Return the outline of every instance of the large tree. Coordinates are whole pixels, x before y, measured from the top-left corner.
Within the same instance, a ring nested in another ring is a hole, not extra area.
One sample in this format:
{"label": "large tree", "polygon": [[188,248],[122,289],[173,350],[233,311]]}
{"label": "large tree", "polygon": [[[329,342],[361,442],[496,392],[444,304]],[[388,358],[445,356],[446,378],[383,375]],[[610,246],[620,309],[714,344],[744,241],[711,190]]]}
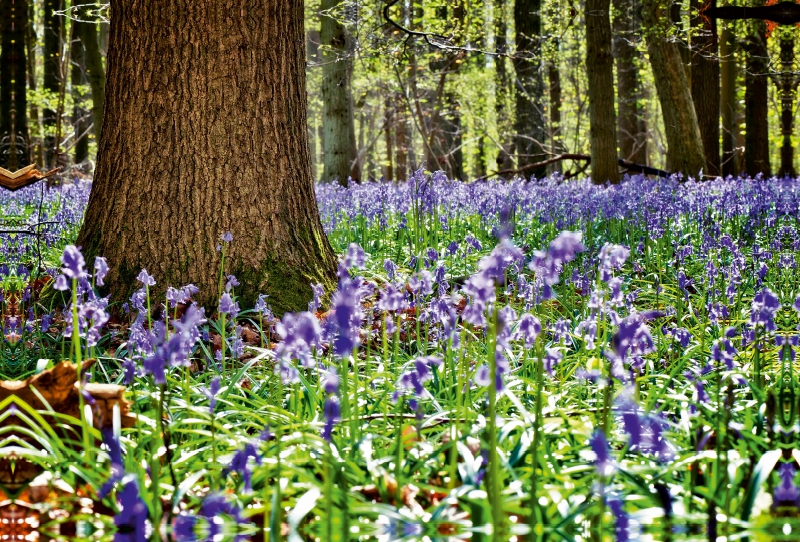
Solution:
{"label": "large tree", "polygon": [[[54,107],[58,100],[54,97],[59,96],[62,80],[62,56],[64,40],[64,17],[56,12],[63,9],[63,0],[44,0],[44,47],[43,70],[43,85],[45,91],[49,91],[51,98],[50,102]],[[43,125],[49,133],[44,139],[44,158],[48,165],[54,164],[56,160],[54,154],[56,146],[55,138],[52,134],[56,131],[58,113],[57,108],[45,108],[43,114]]]}
{"label": "large tree", "polygon": [[746,41],[747,58],[745,76],[745,169],[748,174],[754,176],[759,173],[769,176],[771,172],[769,157],[768,118],[768,106],[769,54],[767,48],[767,27],[764,21],[748,21],[750,26]]}
{"label": "large tree", "polygon": [[268,293],[276,313],[304,308],[312,296],[310,282],[321,282],[328,290],[333,284],[335,260],[318,215],[311,172],[307,127],[303,3],[278,0],[199,0],[189,4],[182,0],[115,0],[112,5],[104,121],[93,188],[78,242],[89,257],[104,255],[111,267],[106,286],[118,300],[137,287],[136,276],[143,267],[156,277],[159,288],[193,283],[202,288],[198,300],[208,306],[216,304],[222,255],[216,248],[224,231],[232,231],[233,241],[227,249],[225,272],[235,274],[241,283],[237,290],[246,306],[260,293]]}
{"label": "large tree", "polygon": [[668,168],[690,176],[696,176],[705,165],[705,157],[698,122],[685,71],[677,45],[667,36],[669,24],[665,15],[666,11],[663,0],[643,0],[643,21],[645,30],[647,47],[662,112],[668,148]]}
{"label": "large tree", "polygon": [[720,155],[720,71],[718,36],[716,20],[703,17],[699,12],[705,1],[691,0],[692,8],[698,12],[692,19],[692,25],[694,32],[692,36],[691,79],[691,93],[696,113],[706,161],[705,172],[710,175],[717,175],[721,174]]}
{"label": "large tree", "polygon": [[610,14],[610,0],[587,0],[585,6],[587,51],[586,60],[590,121],[590,140],[592,176],[593,183],[619,182],[619,173],[617,153],[616,122],[614,102],[613,58],[612,51]]}

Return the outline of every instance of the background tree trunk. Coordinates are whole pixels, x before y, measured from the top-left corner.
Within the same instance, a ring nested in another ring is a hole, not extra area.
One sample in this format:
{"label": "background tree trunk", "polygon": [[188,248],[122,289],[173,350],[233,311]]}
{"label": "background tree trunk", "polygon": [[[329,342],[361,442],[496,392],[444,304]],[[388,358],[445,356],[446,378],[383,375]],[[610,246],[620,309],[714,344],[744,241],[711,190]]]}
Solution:
{"label": "background tree trunk", "polygon": [[722,158],[721,171],[723,176],[738,175],[738,153],[736,149],[738,145],[738,128],[736,123],[737,111],[736,83],[737,79],[737,63],[734,55],[735,43],[735,37],[727,25],[721,32],[720,37],[721,103],[722,131]]}
{"label": "background tree trunk", "polygon": [[2,48],[0,52],[0,165],[9,170],[14,171],[29,164],[26,89],[27,73],[25,44],[28,22],[28,9],[27,0],[2,0],[0,14],[2,14]]}
{"label": "background tree trunk", "polygon": [[[62,76],[61,72],[64,24],[64,17],[54,14],[58,10],[63,10],[63,0],[44,0],[44,44],[43,67],[43,89],[49,91],[52,99],[51,103],[55,106],[60,90]],[[44,154],[46,165],[51,166],[56,162],[53,155],[56,146],[54,136],[57,120],[57,111],[53,108],[46,108],[43,112],[43,127],[46,132],[52,132],[44,136]]]}
{"label": "background tree trunk", "polygon": [[124,298],[137,287],[136,276],[143,267],[156,277],[158,290],[194,282],[201,290],[197,300],[209,308],[216,305],[221,264],[220,234],[231,230],[234,239],[227,250],[225,272],[238,276],[242,307],[251,306],[259,293],[267,293],[276,313],[304,309],[311,298],[310,282],[321,282],[329,292],[334,286],[335,260],[319,219],[311,173],[307,129],[303,3],[280,0],[250,0],[245,8],[236,0],[201,0],[188,5],[184,0],[114,0],[111,21],[105,118],[93,189],[77,243],[83,247],[91,266],[92,256],[105,255],[112,269],[106,281],[115,301]]}
{"label": "background tree trunk", "polygon": [[[705,155],[705,174],[716,176],[721,173],[719,144],[720,136],[720,75],[719,56],[716,19],[704,20],[699,14],[691,20],[694,31],[692,36],[691,87],[692,100],[694,104]],[[700,0],[692,0],[692,8],[699,11],[704,2]]]}
{"label": "background tree trunk", "polygon": [[72,120],[74,132],[74,136],[72,140],[74,144],[74,163],[78,166],[89,159],[89,140],[87,131],[92,123],[90,113],[79,104],[84,99],[80,92],[80,87],[84,87],[88,82],[86,75],[85,58],[85,50],[81,36],[80,28],[83,23],[74,23],[72,27],[70,63],[71,63],[71,82],[73,102],[73,116]]}
{"label": "background tree trunk", "polygon": [[[105,71],[99,42],[98,27],[97,23],[80,22],[74,21],[73,25],[82,44],[84,55],[85,74],[91,88],[93,133],[99,142],[103,120],[103,113],[105,90]],[[101,23],[101,27],[108,26]],[[94,7],[95,4],[88,4]]]}
{"label": "background tree trunk", "polygon": [[769,60],[766,42],[766,23],[762,21],[750,21],[751,26],[747,39],[747,62],[745,76],[745,168],[747,174],[754,176],[760,172],[767,176],[772,175],[769,159],[768,124],[768,82]]}
{"label": "background tree trunk", "polygon": [[668,169],[690,176],[696,176],[706,163],[698,123],[685,72],[677,46],[666,38],[662,22],[663,11],[656,0],[645,0],[643,4],[643,17],[648,51],[662,112],[668,149]]}
{"label": "background tree trunk", "polygon": [[[547,136],[547,123],[544,110],[543,97],[544,92],[541,47],[539,40],[541,36],[541,0],[516,0],[514,10],[516,51],[513,61],[516,76],[515,93],[516,116],[515,120],[517,164],[520,168],[543,161],[546,156]],[[527,176],[543,177],[547,174],[546,167],[525,170]]]}
{"label": "background tree trunk", "polygon": [[[28,89],[34,91],[37,89],[36,67],[36,37],[34,29],[35,14],[34,3],[28,0],[28,15],[26,29],[26,38],[25,42],[26,56],[26,68]],[[35,102],[31,101],[29,105],[28,128],[28,147],[29,163],[34,163],[44,167],[43,142],[41,137],[34,138],[29,131],[32,125],[37,135],[40,136],[42,127],[40,118],[39,109]]]}
{"label": "background tree trunk", "polygon": [[796,176],[794,165],[794,150],[791,139],[793,133],[795,92],[796,88],[794,68],[794,36],[792,32],[779,31],[781,72],[776,81],[781,107],[781,132],[783,140],[781,151],[781,161],[778,176],[782,177],[787,176],[792,177]]}
{"label": "background tree trunk", "polygon": [[[497,170],[508,170],[513,168],[514,141],[506,133],[511,127],[509,108],[510,86],[508,69],[507,65],[508,59],[504,56],[498,56],[494,58],[495,68],[495,111],[497,126],[500,137],[499,141],[501,148],[496,159]],[[495,50],[499,53],[509,53],[506,0],[495,0],[493,14],[495,26]]]}
{"label": "background tree trunk", "polygon": [[[320,35],[323,52],[322,100],[323,104],[323,139],[324,169],[321,179],[327,182],[338,180],[340,185],[347,186],[352,167],[353,151],[355,140],[350,79],[351,75],[347,32],[345,26],[335,19],[335,12],[330,15],[322,14]],[[332,10],[342,3],[342,0],[321,0],[321,10]]]}
{"label": "background tree trunk", "polygon": [[619,183],[619,170],[617,152],[616,123],[614,104],[613,60],[611,40],[610,9],[610,0],[586,0],[586,9],[585,13],[587,49],[586,65],[588,88],[590,124],[591,172],[592,181],[597,184],[608,182]]}
{"label": "background tree trunk", "polygon": [[613,5],[615,9],[613,45],[614,57],[616,61],[617,84],[618,122],[617,134],[619,146],[619,157],[640,164],[647,164],[647,155],[646,134],[641,129],[643,122],[643,112],[639,109],[642,98],[641,85],[639,80],[638,55],[634,42],[636,38],[635,32],[642,25],[638,17],[634,15],[636,11],[633,0],[614,0]]}
{"label": "background tree trunk", "polygon": [[[548,62],[549,101],[550,131],[550,139],[551,145],[550,152],[555,155],[560,154],[565,151],[561,138],[561,113],[562,91],[560,72],[557,57]],[[562,168],[561,161],[554,163],[551,167],[552,173],[561,172]]]}

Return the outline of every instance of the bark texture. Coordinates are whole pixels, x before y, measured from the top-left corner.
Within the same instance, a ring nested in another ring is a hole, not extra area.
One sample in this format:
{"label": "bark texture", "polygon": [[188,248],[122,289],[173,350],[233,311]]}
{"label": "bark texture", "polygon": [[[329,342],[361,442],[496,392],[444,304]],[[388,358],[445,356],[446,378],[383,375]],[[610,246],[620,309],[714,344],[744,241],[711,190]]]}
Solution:
{"label": "bark texture", "polygon": [[735,42],[734,35],[727,26],[720,33],[721,106],[722,134],[722,155],[721,172],[722,176],[738,175],[738,129],[736,121],[737,113],[736,85],[738,68],[734,54]]}
{"label": "bark texture", "polygon": [[71,66],[70,74],[73,99],[73,109],[72,122],[75,135],[71,143],[74,151],[74,164],[81,164],[89,158],[88,131],[92,123],[90,113],[79,103],[83,101],[82,90],[88,84],[88,78],[86,77],[85,50],[80,34],[80,23],[74,23],[71,28],[72,35],[70,60]]}
{"label": "bark texture", "polygon": [[[102,126],[105,91],[105,80],[106,76],[99,44],[98,25],[94,23],[73,21],[73,23],[82,46],[84,55],[85,74],[91,88],[93,133],[99,141]],[[95,3],[88,5],[94,7]]]}
{"label": "bark texture", "polygon": [[115,0],[111,20],[105,117],[93,189],[77,244],[82,246],[90,264],[94,255],[106,256],[111,268],[107,281],[114,300],[123,299],[137,287],[136,276],[143,267],[156,277],[158,290],[193,282],[202,290],[197,300],[209,308],[217,304],[221,254],[217,249],[222,232],[232,231],[233,241],[227,249],[225,272],[235,274],[242,284],[236,289],[244,307],[251,306],[259,293],[266,293],[276,313],[305,308],[312,295],[310,282],[320,282],[330,292],[335,274],[334,256],[320,223],[311,175],[306,112],[305,48],[302,4],[280,0],[202,0],[165,0],[155,3],[142,0]]}
{"label": "bark texture", "polygon": [[647,47],[663,117],[668,149],[668,169],[689,176],[696,176],[706,163],[697,118],[685,72],[677,46],[666,37],[664,24],[665,20],[664,9],[657,0],[643,0],[643,20],[645,28]]}
{"label": "bark texture", "polygon": [[795,177],[796,175],[794,164],[794,150],[791,139],[793,131],[794,117],[794,108],[796,85],[793,66],[794,62],[794,34],[787,32],[780,32],[780,48],[781,72],[776,82],[781,103],[781,132],[783,140],[781,151],[781,164],[777,175]]}
{"label": "bark texture", "polygon": [[620,158],[641,164],[647,164],[646,125],[641,105],[643,97],[639,78],[638,55],[635,44],[637,30],[642,26],[635,0],[613,0],[615,13],[613,23],[613,50],[616,67],[618,94],[617,92],[618,115],[617,133]]}
{"label": "bark texture", "polygon": [[0,52],[0,166],[13,172],[29,164],[28,142],[26,84],[27,79],[26,52],[25,45],[28,22],[28,9],[27,0],[2,0],[0,14],[2,18],[2,48]]}
{"label": "bark texture", "polygon": [[[719,51],[716,20],[704,18],[698,15],[692,19],[692,26],[695,30],[692,36],[691,85],[692,100],[694,104],[704,150],[706,165],[704,173],[716,176],[721,173],[720,162],[720,76]],[[704,2],[700,0],[691,0],[694,11],[702,8]]]}
{"label": "bark texture", "polygon": [[766,23],[762,21],[753,21],[747,39],[747,61],[745,77],[745,167],[747,174],[754,176],[761,172],[768,177],[771,173],[769,158],[768,123],[768,87],[769,59],[766,42]]}
{"label": "bark texture", "polygon": [[[541,0],[516,0],[514,8],[516,52],[513,61],[516,76],[515,91],[516,121],[515,120],[517,166],[521,168],[541,162],[545,158],[547,145],[547,122],[544,109],[543,98],[544,92],[541,48],[539,42],[541,31]],[[539,178],[546,175],[546,166],[526,170],[526,174]]]}
{"label": "bark texture", "polygon": [[619,183],[619,171],[617,159],[617,151],[616,124],[610,15],[610,0],[586,0],[586,23],[587,54],[586,61],[590,120],[591,176],[593,182],[599,184],[608,182]]}
{"label": "bark texture", "polygon": [[[500,137],[499,144],[501,145],[496,160],[497,170],[508,170],[513,168],[514,141],[507,134],[510,127],[509,100],[511,93],[509,81],[509,71],[507,67],[507,57],[499,56],[494,58],[495,66],[495,111]],[[499,53],[509,53],[506,0],[494,0],[493,14],[495,25],[495,50]]]}
{"label": "bark texture", "polygon": [[[50,102],[56,104],[55,96],[59,95],[62,79],[62,50],[64,39],[64,17],[55,14],[56,10],[63,10],[63,0],[44,0],[44,46],[43,69],[43,88],[50,93],[54,99]],[[44,135],[44,157],[47,165],[51,167],[55,162],[54,153],[56,145],[54,135]],[[43,125],[46,131],[55,132],[57,120],[57,110],[46,108],[43,112]]]}
{"label": "bark texture", "polygon": [[[322,14],[320,35],[323,54],[322,98],[323,102],[323,144],[324,162],[323,181],[336,181],[343,186],[347,186],[348,179],[351,175],[354,155],[355,139],[350,78],[351,74],[347,30],[335,17],[335,12],[331,11],[328,15]],[[322,0],[321,5],[322,11],[335,9],[344,0]]]}

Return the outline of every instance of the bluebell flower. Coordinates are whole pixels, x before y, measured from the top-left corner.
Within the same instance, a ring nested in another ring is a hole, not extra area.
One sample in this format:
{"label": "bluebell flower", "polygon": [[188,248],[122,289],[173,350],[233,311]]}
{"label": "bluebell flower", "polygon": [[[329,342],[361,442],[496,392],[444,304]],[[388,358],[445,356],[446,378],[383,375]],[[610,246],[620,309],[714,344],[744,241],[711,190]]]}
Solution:
{"label": "bluebell flower", "polygon": [[125,484],[122,491],[117,496],[121,511],[115,516],[114,521],[117,530],[114,536],[114,542],[147,542],[147,536],[146,527],[148,516],[148,509],[144,502],[140,496],[138,486],[134,478],[130,478]]}
{"label": "bluebell flower", "polygon": [[155,279],[150,275],[148,273],[146,269],[142,269],[137,277],[137,280],[146,286],[152,286],[156,284]]}

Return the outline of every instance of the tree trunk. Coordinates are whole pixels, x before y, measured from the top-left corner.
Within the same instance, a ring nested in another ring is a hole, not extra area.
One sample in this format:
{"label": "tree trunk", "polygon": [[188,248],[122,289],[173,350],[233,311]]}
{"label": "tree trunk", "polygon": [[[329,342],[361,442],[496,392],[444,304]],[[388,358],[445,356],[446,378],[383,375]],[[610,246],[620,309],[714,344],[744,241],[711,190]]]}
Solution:
{"label": "tree trunk", "polygon": [[738,128],[736,123],[737,111],[737,98],[736,94],[737,66],[734,54],[735,38],[727,25],[721,32],[720,39],[721,83],[722,147],[722,161],[721,168],[723,176],[738,175],[738,153],[736,149],[738,145]]}
{"label": "tree trunk", "polygon": [[769,157],[768,124],[768,66],[769,60],[766,42],[766,23],[762,21],[752,21],[750,31],[747,37],[747,62],[745,78],[745,167],[747,174],[754,176],[759,173],[769,176],[771,172]]}
{"label": "tree trunk", "polygon": [[[99,142],[102,127],[106,77],[99,43],[98,28],[97,23],[80,22],[74,21],[73,25],[77,28],[78,35],[82,43],[85,57],[85,70],[91,89],[92,105],[93,133]],[[101,23],[101,27],[108,26]]]}
{"label": "tree trunk", "polygon": [[[44,0],[44,44],[43,73],[43,89],[50,92],[51,103],[55,104],[61,88],[61,79],[64,20],[63,16],[56,15],[55,11],[63,9],[63,0]],[[57,110],[46,108],[43,113],[43,126],[46,133],[44,138],[45,162],[48,167],[55,163],[54,151],[56,146],[54,137],[57,121]]]}
{"label": "tree trunk", "polygon": [[[324,170],[321,180],[325,182],[337,181],[341,186],[347,186],[352,167],[352,149],[355,144],[355,136],[353,126],[353,113],[350,80],[350,63],[348,47],[348,37],[345,27],[331,15],[322,14],[321,19],[321,43],[323,50],[322,98],[323,102],[323,137]],[[330,10],[341,4],[343,0],[321,0],[321,10]]]}
{"label": "tree trunk", "polygon": [[89,140],[87,131],[92,123],[89,112],[80,105],[83,100],[80,90],[87,84],[85,61],[85,50],[80,29],[81,23],[74,23],[71,28],[71,52],[70,56],[71,64],[71,83],[73,102],[73,115],[72,121],[74,133],[73,139],[74,145],[74,164],[79,165],[88,160],[89,148]]}
{"label": "tree trunk", "polygon": [[634,43],[636,31],[642,26],[638,17],[631,15],[636,11],[633,0],[613,0],[614,10],[615,8],[613,46],[617,77],[617,86],[618,120],[617,133],[620,158],[641,164],[647,164],[646,134],[641,130],[643,123],[643,113],[640,107],[642,100],[642,91],[639,79],[638,54]]}
{"label": "tree trunk", "polygon": [[392,101],[388,96],[385,101],[384,109],[385,113],[384,122],[385,122],[384,131],[386,151],[386,166],[384,176],[385,180],[390,181],[394,179],[393,155],[394,151],[392,134],[394,129],[394,110]]}
{"label": "tree trunk", "polygon": [[[720,73],[717,29],[716,20],[697,15],[691,19],[694,32],[692,36],[691,89],[692,100],[694,104],[705,155],[705,174],[716,176],[721,174],[719,145],[720,135]],[[705,2],[699,0],[692,0],[692,9],[699,10]]]}
{"label": "tree trunk", "polygon": [[[509,110],[510,85],[507,64],[507,56],[498,56],[494,58],[495,68],[495,112],[497,125],[500,136],[499,142],[501,146],[496,161],[498,171],[513,169],[514,140],[507,135],[511,124]],[[494,6],[495,36],[495,48],[497,52],[505,54],[509,52],[507,36],[508,32],[506,0],[495,0]]]}
{"label": "tree trunk", "polygon": [[793,67],[794,59],[794,37],[792,33],[786,32],[779,33],[780,45],[781,73],[777,80],[778,92],[781,103],[781,132],[783,140],[781,151],[781,163],[778,175],[782,177],[787,176],[792,177],[796,176],[794,165],[794,149],[791,141],[794,121],[794,102],[796,86]]}
{"label": "tree trunk", "polygon": [[97,254],[107,257],[111,270],[106,280],[113,300],[122,300],[138,287],[137,274],[144,267],[157,279],[157,289],[193,283],[201,289],[197,300],[209,308],[217,305],[221,261],[220,234],[230,230],[234,239],[227,249],[224,272],[234,274],[242,284],[236,290],[244,307],[251,306],[259,293],[266,293],[276,314],[304,309],[312,296],[310,282],[321,282],[328,292],[334,287],[335,260],[318,215],[311,172],[307,130],[304,22],[303,3],[280,0],[251,0],[245,9],[235,0],[201,0],[189,5],[181,0],[114,0],[109,41],[105,125],[100,143],[94,184],[77,244],[83,247],[89,263]]}
{"label": "tree trunk", "polygon": [[[520,168],[541,162],[546,157],[547,135],[543,98],[544,90],[542,72],[542,57],[539,42],[541,34],[541,0],[516,0],[514,10],[516,51],[513,61],[516,77],[515,94],[516,116],[515,128],[516,134],[516,151]],[[540,178],[546,175],[546,166],[527,170],[526,174]]]}
{"label": "tree trunk", "polygon": [[613,59],[611,42],[610,9],[610,0],[587,0],[585,7],[587,51],[586,61],[590,122],[591,176],[594,183],[599,184],[608,182],[619,183],[619,171],[617,153],[616,124],[614,101]]}
{"label": "tree trunk", "polygon": [[674,42],[667,39],[660,14],[663,13],[658,4],[658,0],[645,0],[643,4],[644,25],[646,30],[646,40],[656,88],[661,106],[668,149],[669,169],[691,176],[697,175],[706,163],[697,118],[678,49]]}
{"label": "tree trunk", "polygon": [[400,181],[406,180],[408,172],[408,153],[409,131],[407,110],[407,106],[402,94],[398,93],[395,100],[397,107],[395,114],[395,122],[396,126],[395,139],[395,180]]}
{"label": "tree trunk", "polygon": [[[36,47],[36,37],[33,24],[35,11],[33,2],[28,2],[28,23],[26,26],[26,38],[25,42],[26,48],[27,81],[29,90],[34,91],[37,89],[36,67],[36,59],[35,55]],[[41,136],[42,128],[38,105],[33,100],[29,106],[28,129],[28,147],[29,163],[39,164],[44,168],[43,142],[40,136],[35,139],[30,132],[30,126],[34,126],[37,134]]]}
{"label": "tree trunk", "polygon": [[28,9],[27,0],[2,0],[2,48],[0,52],[0,165],[8,170],[15,171],[29,164],[28,141],[26,88],[27,74],[25,43],[28,23]]}
{"label": "tree trunk", "polygon": [[[560,72],[557,57],[548,62],[548,66],[550,129],[550,139],[551,143],[550,152],[554,155],[560,154],[564,151],[563,144],[561,140],[561,114],[562,92]],[[552,172],[561,172],[561,161],[554,163],[551,167]]]}

